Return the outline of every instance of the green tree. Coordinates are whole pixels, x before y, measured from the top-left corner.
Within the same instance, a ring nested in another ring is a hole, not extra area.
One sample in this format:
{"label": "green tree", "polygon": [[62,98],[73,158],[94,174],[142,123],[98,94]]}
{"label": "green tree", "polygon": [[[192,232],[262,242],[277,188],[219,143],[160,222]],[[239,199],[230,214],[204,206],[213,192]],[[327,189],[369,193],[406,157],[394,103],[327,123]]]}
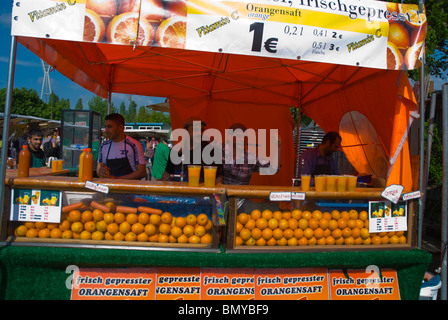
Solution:
{"label": "green tree", "polygon": [[[90,111],[94,111],[99,113],[101,116],[101,123],[104,124],[104,119],[105,117],[108,113],[108,100],[102,98],[98,96],[94,96],[89,100],[88,105]],[[113,103],[111,103],[110,113],[115,113],[118,111],[117,110]]]}
{"label": "green tree", "polygon": [[[48,107],[45,103],[39,96],[36,90],[24,88],[14,88],[13,90],[11,104],[11,113],[14,114],[42,117],[49,116]],[[5,108],[6,92],[6,88],[2,88],[0,91],[0,111],[4,112]]]}
{"label": "green tree", "polygon": [[119,113],[125,118],[125,122],[126,120],[128,116],[128,115],[125,104],[124,102],[121,102],[119,109]]}
{"label": "green tree", "polygon": [[137,105],[135,101],[131,100],[129,104],[128,114],[128,118],[127,118],[126,122],[136,122],[137,120]]}
{"label": "green tree", "polygon": [[138,110],[137,121],[140,122],[150,122],[150,114],[149,114],[147,109],[146,106],[141,106]]}
{"label": "green tree", "polygon": [[76,104],[75,109],[76,110],[83,110],[83,107],[82,98],[79,98]]}

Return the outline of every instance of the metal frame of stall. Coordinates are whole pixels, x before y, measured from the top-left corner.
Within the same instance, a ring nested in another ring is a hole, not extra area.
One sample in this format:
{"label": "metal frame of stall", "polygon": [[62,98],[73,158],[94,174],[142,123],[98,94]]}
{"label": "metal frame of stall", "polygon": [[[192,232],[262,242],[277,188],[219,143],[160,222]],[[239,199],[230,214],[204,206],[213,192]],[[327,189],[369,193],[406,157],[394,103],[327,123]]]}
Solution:
{"label": "metal frame of stall", "polygon": [[[443,166],[442,199],[442,239],[441,244],[442,248],[441,267],[441,277],[442,285],[441,300],[447,300],[447,261],[446,248],[448,243],[447,236],[448,232],[447,228],[448,210],[448,130],[443,130]],[[424,132],[425,98],[424,96],[425,62],[424,57],[420,69],[420,130],[419,183],[419,190],[423,196],[419,200],[418,229],[417,246],[421,248],[422,228],[424,214],[425,186],[425,177],[427,177],[429,165],[429,160],[425,168]],[[11,41],[7,87],[4,115],[6,120],[3,127],[3,137],[7,137],[9,132],[9,121],[11,114],[12,96],[15,68],[17,45],[16,36],[11,36]],[[6,233],[7,226],[3,224],[3,216],[5,212],[5,184],[7,156],[8,143],[3,143],[1,152],[0,189],[0,208],[4,208],[0,212],[0,241],[5,242],[3,238]],[[443,114],[443,128],[448,128],[448,85],[445,84],[442,88]],[[420,10],[422,11],[424,0],[419,0]],[[109,104],[108,110],[110,110],[111,98],[112,92],[109,92]],[[300,107],[299,109],[299,122],[300,124]],[[429,148],[426,153],[431,153]]]}

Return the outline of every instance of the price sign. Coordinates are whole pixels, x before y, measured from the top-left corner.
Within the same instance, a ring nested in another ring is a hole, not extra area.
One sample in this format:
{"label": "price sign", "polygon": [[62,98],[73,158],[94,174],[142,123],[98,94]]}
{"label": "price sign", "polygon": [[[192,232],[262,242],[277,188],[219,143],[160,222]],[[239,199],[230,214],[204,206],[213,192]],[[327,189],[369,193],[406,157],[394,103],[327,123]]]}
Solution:
{"label": "price sign", "polygon": [[38,221],[50,223],[59,223],[60,219],[62,199],[62,191],[61,191],[26,189],[13,189],[11,193],[11,202],[10,221]]}

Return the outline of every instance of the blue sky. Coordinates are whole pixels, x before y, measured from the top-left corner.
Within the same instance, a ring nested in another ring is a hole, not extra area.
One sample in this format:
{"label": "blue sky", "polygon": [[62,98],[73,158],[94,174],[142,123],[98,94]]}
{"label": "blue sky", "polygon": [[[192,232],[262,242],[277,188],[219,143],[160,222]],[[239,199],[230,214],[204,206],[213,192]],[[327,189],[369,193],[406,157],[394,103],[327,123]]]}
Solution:
{"label": "blue sky", "polygon": [[[14,87],[19,88],[24,87],[36,90],[39,96],[41,95],[43,79],[44,75],[40,58],[20,44],[17,47]],[[0,0],[0,40],[2,44],[0,47],[0,88],[7,87],[9,60],[11,45],[11,24],[12,0]],[[82,98],[84,109],[88,109],[88,101],[95,95],[56,71],[50,72],[51,90],[60,98],[70,99],[71,108],[74,108],[79,98]],[[128,107],[130,98],[136,102],[138,107],[164,101],[166,98],[154,97],[147,97],[135,95],[116,94],[112,94],[112,101],[117,109],[123,100]]]}

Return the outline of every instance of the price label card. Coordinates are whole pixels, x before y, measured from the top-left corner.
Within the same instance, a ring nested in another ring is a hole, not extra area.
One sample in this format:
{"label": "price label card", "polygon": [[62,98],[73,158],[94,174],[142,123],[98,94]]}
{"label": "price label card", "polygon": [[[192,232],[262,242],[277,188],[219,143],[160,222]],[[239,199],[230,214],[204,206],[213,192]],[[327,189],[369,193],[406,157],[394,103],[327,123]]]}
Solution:
{"label": "price label card", "polygon": [[369,232],[374,233],[382,232],[403,231],[407,231],[407,206],[406,202],[401,201],[396,204],[388,201],[370,201],[369,204]]}
{"label": "price label card", "polygon": [[59,223],[60,221],[62,198],[62,191],[26,189],[13,189],[11,193],[11,202],[10,221],[38,221],[50,223]]}

